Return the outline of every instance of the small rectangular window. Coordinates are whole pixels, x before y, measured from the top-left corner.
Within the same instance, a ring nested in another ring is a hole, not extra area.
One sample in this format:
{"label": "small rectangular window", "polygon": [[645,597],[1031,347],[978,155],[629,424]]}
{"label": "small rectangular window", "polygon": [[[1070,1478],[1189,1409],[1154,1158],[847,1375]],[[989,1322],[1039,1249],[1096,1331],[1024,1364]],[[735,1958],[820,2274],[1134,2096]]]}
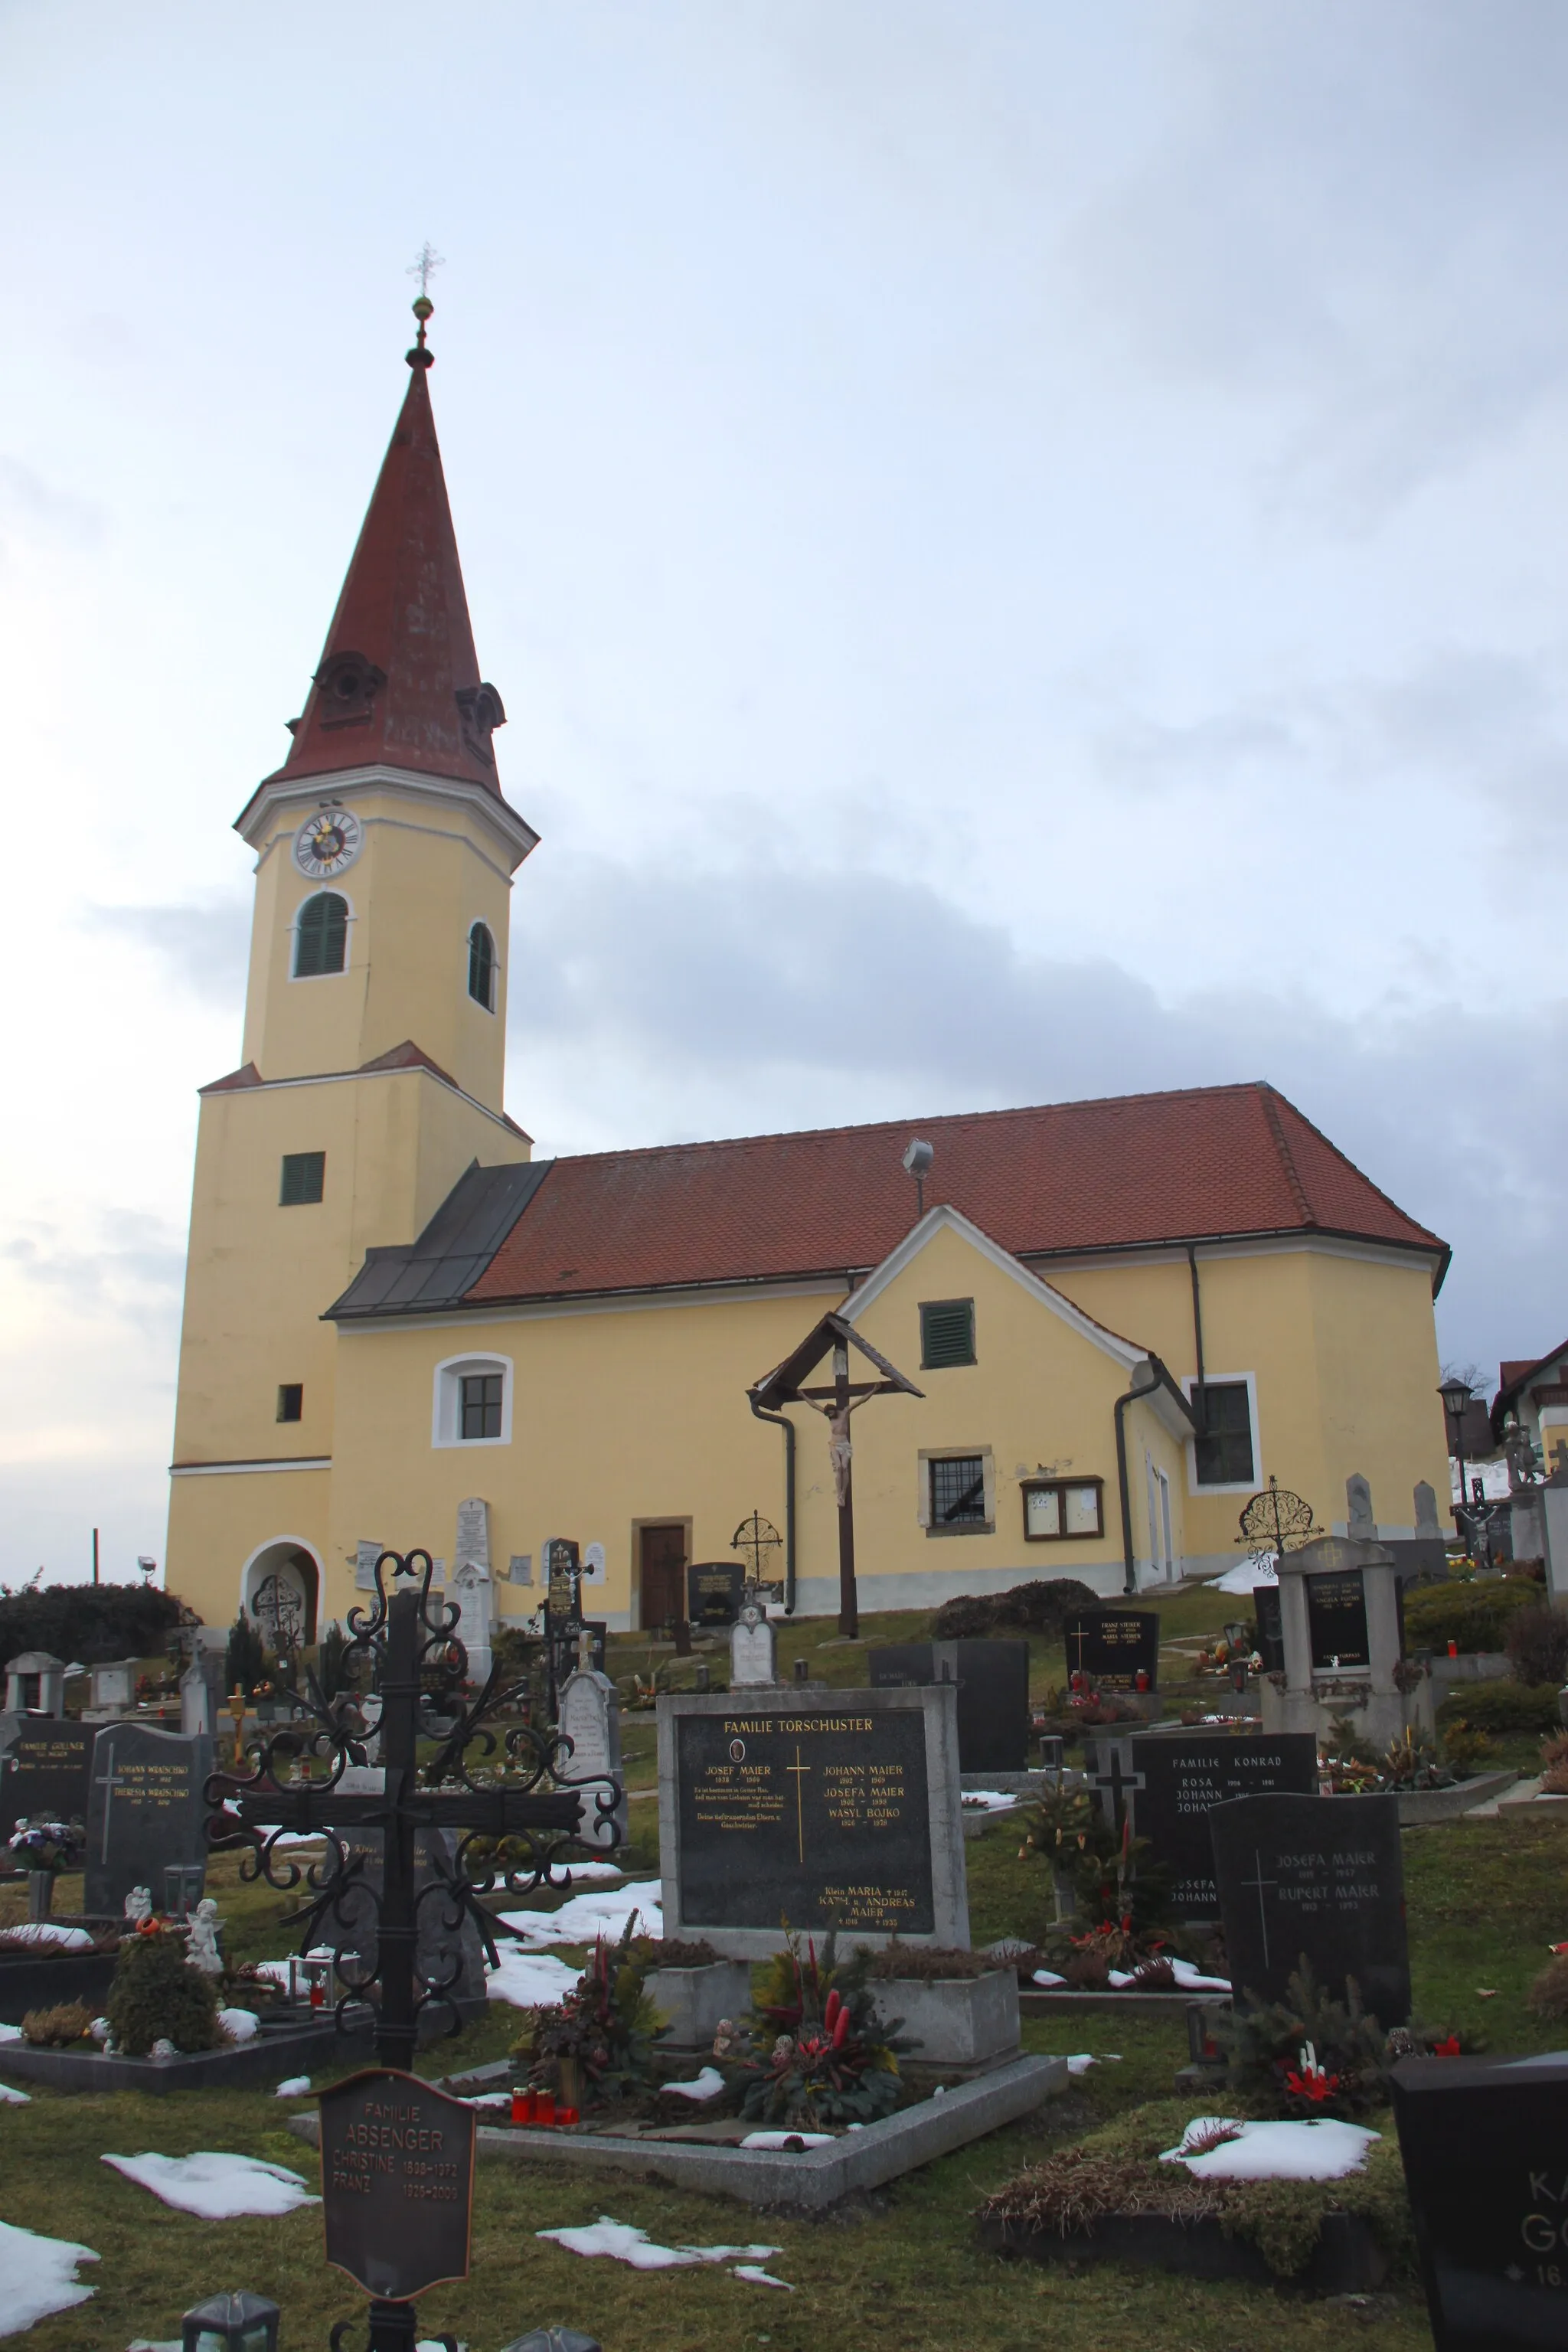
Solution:
{"label": "small rectangular window", "polygon": [[932,1459],[930,1464],[931,1491],[931,1519],[932,1526],[958,1526],[986,1522],[984,1456],[956,1456]]}
{"label": "small rectangular window", "polygon": [[279,1423],[299,1423],[302,1418],[302,1400],[303,1391],[301,1383],[279,1384],[278,1391],[277,1419]]}
{"label": "small rectangular window", "polygon": [[325,1151],[314,1151],[282,1155],[279,1201],[281,1205],[298,1205],[321,1202],[324,1192]]}
{"label": "small rectangular window", "polygon": [[1197,1485],[1201,1486],[1250,1486],[1256,1482],[1248,1386],[1246,1381],[1206,1383],[1203,1392],[1205,1433],[1194,1441]]}
{"label": "small rectangular window", "polygon": [[921,1303],[920,1309],[922,1369],[940,1369],[975,1364],[973,1300],[970,1298]]}
{"label": "small rectangular window", "polygon": [[1026,1540],[1063,1540],[1093,1538],[1103,1536],[1102,1482],[1096,1478],[1082,1480],[1028,1479],[1023,1486],[1025,1532]]}
{"label": "small rectangular window", "polygon": [[496,1374],[464,1375],[461,1381],[460,1436],[465,1442],[500,1438],[501,1434],[503,1375]]}

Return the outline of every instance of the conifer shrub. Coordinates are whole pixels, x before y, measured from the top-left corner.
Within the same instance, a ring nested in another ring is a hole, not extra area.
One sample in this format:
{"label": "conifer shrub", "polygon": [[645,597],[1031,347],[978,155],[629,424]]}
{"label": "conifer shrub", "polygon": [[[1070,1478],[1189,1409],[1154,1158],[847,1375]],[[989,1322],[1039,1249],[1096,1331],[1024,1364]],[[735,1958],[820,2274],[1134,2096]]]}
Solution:
{"label": "conifer shrub", "polygon": [[994,1595],[954,1597],[938,1610],[931,1626],[933,1640],[980,1638],[1008,1633],[1060,1634],[1068,1616],[1084,1608],[1103,1605],[1101,1597],[1075,1579],[1065,1578],[1034,1579]]}
{"label": "conifer shrub", "polygon": [[155,1927],[123,1939],[105,2011],[118,2052],[128,2056],[147,2056],[156,2040],[166,2039],[181,2053],[197,2053],[223,2046],[217,1990],[211,1978],[186,1965],[184,1937]]}

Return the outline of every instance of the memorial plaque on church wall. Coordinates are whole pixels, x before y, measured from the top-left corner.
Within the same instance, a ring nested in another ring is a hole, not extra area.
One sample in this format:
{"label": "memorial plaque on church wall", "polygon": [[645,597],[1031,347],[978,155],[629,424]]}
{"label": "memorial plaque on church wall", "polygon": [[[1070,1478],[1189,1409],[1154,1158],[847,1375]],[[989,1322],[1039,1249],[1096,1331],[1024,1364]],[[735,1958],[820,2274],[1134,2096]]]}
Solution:
{"label": "memorial plaque on church wall", "polygon": [[459,1567],[471,1563],[487,1569],[490,1566],[489,1506],[483,1497],[468,1497],[460,1502],[458,1507],[455,1558]]}
{"label": "memorial plaque on church wall", "polygon": [[1238,2000],[1284,2001],[1290,1978],[1306,1957],[1319,1983],[1342,2001],[1348,1979],[1356,1980],[1364,2007],[1388,2030],[1407,2021],[1411,1998],[1396,1795],[1335,1797],[1263,1794],[1220,1802],[1208,1816],[1229,1972]]}
{"label": "memorial plaque on church wall", "polygon": [[1255,1586],[1252,1593],[1258,1652],[1263,1660],[1263,1672],[1270,1674],[1286,1672],[1281,1600],[1279,1584]]}
{"label": "memorial plaque on church wall", "polygon": [[1068,1619],[1063,1632],[1068,1677],[1080,1675],[1086,1686],[1110,1693],[1156,1688],[1160,1639],[1160,1620],[1158,1612],[1107,1609],[1077,1612]]}
{"label": "memorial plaque on church wall", "polygon": [[744,1591],[745,1570],[740,1562],[689,1563],[687,1570],[689,1622],[695,1626],[721,1629],[732,1626],[737,1620]]}
{"label": "memorial plaque on church wall", "polygon": [[18,1821],[87,1822],[89,1778],[94,1729],[57,1719],[43,1720],[15,1713],[0,1716],[0,1867],[8,1867],[13,1858],[4,1849]]}
{"label": "memorial plaque on church wall", "polygon": [[1534,2058],[1416,2058],[1401,2061],[1392,2074],[1394,2110],[1436,2352],[1523,2352],[1568,2344],[1568,2059],[1559,2054]]}
{"label": "memorial plaque on church wall", "polygon": [[407,2073],[379,2067],[350,2076],[319,2095],[325,2257],[373,2296],[393,2302],[411,2301],[437,2285],[466,2278],[469,2273],[476,2121],[475,2109]]}
{"label": "memorial plaque on church wall", "polygon": [[212,1738],[165,1733],[142,1725],[122,1723],[101,1727],[94,1743],[89,1787],[84,1906],[89,1915],[121,1916],[125,1895],[139,1885],[150,1888],[155,1906],[163,1904],[165,1869],[175,1866],[191,1871],[206,1862],[205,1784],[214,1769]]}
{"label": "memorial plaque on church wall", "polygon": [[1370,1663],[1363,1579],[1359,1570],[1339,1574],[1310,1575],[1305,1578],[1312,1669],[1316,1670],[1368,1666]]}
{"label": "memorial plaque on church wall", "polygon": [[658,1701],[662,1895],[666,1936],[704,1937],[732,1958],[782,1949],[785,1929],[820,1937],[836,1926],[852,1941],[880,1945],[895,1935],[914,1944],[968,1947],[954,1686],[938,1685],[791,1696],[784,1689],[720,1695],[675,1694]]}
{"label": "memorial plaque on church wall", "polygon": [[1215,1804],[1244,1796],[1281,1793],[1315,1796],[1317,1789],[1316,1738],[1310,1733],[1263,1736],[1138,1734],[1129,1743],[1137,1782],[1132,1798],[1135,1834],[1151,1842],[1152,1862],[1167,1874],[1171,1916],[1183,1920],[1215,1921],[1221,1916],[1209,1818]]}
{"label": "memorial plaque on church wall", "polygon": [[958,1691],[957,1715],[960,1768],[964,1774],[1022,1770],[1027,1768],[1031,1723],[1028,1696],[1028,1644],[1025,1640],[965,1639],[878,1646],[868,1651],[868,1675],[872,1687],[922,1687],[942,1680],[954,1682]]}

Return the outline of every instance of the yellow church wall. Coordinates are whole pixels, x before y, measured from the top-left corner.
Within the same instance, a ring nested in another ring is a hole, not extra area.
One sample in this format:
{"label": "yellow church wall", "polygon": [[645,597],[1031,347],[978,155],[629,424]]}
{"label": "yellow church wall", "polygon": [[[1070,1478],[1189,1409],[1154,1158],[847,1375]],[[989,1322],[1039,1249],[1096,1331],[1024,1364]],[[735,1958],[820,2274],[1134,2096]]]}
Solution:
{"label": "yellow church wall", "polygon": [[241,1605],[245,1566],[265,1547],[289,1539],[310,1552],[320,1564],[326,1560],[329,1537],[331,1475],[327,1470],[177,1475],[171,1482],[167,1587],[198,1610],[205,1623],[231,1623]]}
{"label": "yellow church wall", "polygon": [[[268,1078],[353,1069],[412,1038],[466,1091],[495,1108],[502,1100],[510,880],[496,834],[466,801],[383,785],[345,789],[340,801],[363,825],[363,853],[341,877],[315,885],[295,869],[290,846],[299,825],[316,802],[289,799],[274,810],[259,849],[244,1055]],[[350,908],[345,971],[338,974],[293,978],[294,927],[304,903],[321,887],[339,892]],[[488,925],[498,951],[497,1004],[489,1013],[468,994],[468,932],[477,919]]]}
{"label": "yellow church wall", "polygon": [[1319,1517],[1325,1527],[1346,1517],[1345,1481],[1357,1472],[1369,1479],[1375,1521],[1389,1531],[1414,1532],[1414,1486],[1422,1480],[1433,1486],[1440,1524],[1450,1523],[1448,1454],[1442,1403],[1436,1391],[1441,1375],[1430,1294],[1426,1277],[1386,1264],[1365,1264],[1323,1252],[1310,1257],[1310,1294],[1323,1457]]}

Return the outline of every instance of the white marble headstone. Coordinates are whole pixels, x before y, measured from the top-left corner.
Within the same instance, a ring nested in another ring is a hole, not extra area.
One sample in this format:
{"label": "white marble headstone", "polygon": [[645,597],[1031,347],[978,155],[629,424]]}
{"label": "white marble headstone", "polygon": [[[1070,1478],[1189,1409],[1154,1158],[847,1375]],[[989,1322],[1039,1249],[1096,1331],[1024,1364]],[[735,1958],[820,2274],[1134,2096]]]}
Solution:
{"label": "white marble headstone", "polygon": [[494,1588],[488,1568],[471,1560],[458,1566],[447,1589],[447,1599],[456,1603],[459,1613],[455,1633],[468,1654],[469,1681],[483,1683],[490,1670],[490,1634],[494,1621]]}
{"label": "white marble headstone", "polygon": [[[566,1679],[558,1699],[558,1728],[573,1741],[573,1753],[564,1769],[567,1783],[588,1781],[606,1772],[620,1779],[621,1753],[618,1697],[614,1685],[605,1675],[580,1667]],[[597,1822],[595,1791],[584,1796],[578,1842],[599,1850],[611,1849],[625,1841],[626,1831],[624,1795],[614,1820]]]}
{"label": "white marble headstone", "polygon": [[485,1498],[468,1497],[458,1506],[455,1557],[459,1566],[471,1562],[489,1570],[490,1563],[489,1506]]}
{"label": "white marble headstone", "polygon": [[763,1610],[753,1602],[743,1605],[731,1632],[731,1687],[773,1685],[778,1683],[775,1630]]}

